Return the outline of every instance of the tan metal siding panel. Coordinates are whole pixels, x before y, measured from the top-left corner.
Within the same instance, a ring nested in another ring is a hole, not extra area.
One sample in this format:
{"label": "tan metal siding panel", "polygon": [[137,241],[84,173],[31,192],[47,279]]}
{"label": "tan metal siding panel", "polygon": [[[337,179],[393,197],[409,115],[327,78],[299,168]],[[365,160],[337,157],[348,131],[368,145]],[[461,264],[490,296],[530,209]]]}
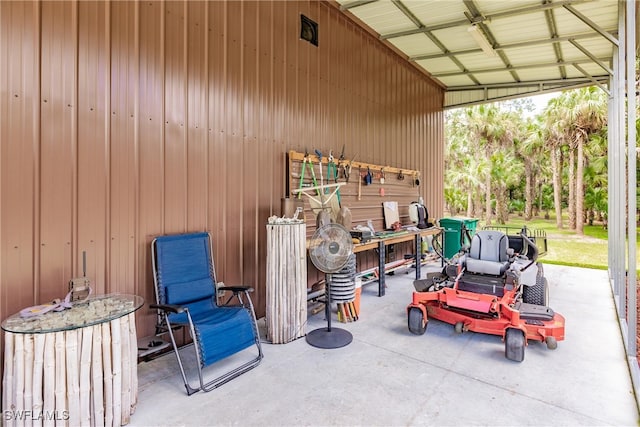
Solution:
{"label": "tan metal siding panel", "polygon": [[[276,168],[274,164],[263,159],[272,159],[276,155],[272,138],[273,132],[271,123],[273,88],[273,51],[272,47],[273,39],[273,3],[268,1],[258,2],[257,19],[257,62],[256,66],[259,71],[257,75],[256,118],[259,128],[256,136],[257,148],[256,156],[258,171],[258,175],[254,185],[256,209],[256,238],[258,242],[266,242],[266,229],[264,219],[272,215],[274,206],[279,206],[275,200],[273,188],[278,178],[275,174]],[[254,244],[253,242],[254,258],[256,276],[252,284],[266,283],[266,268],[262,268],[262,260],[266,260],[267,252],[266,245]],[[260,306],[266,305],[266,289],[257,286],[256,293],[256,305],[260,300]]]}
{"label": "tan metal siding panel", "polygon": [[72,269],[72,247],[75,192],[75,176],[76,164],[74,144],[76,140],[74,110],[76,91],[76,58],[75,33],[77,29],[77,12],[75,3],[67,2],[43,2],[41,6],[42,10],[41,81],[41,100],[40,201],[40,291],[38,297],[41,301],[49,301],[67,293],[67,282],[75,273]]}
{"label": "tan metal siding panel", "polygon": [[[262,132],[258,119],[258,86],[257,81],[260,70],[258,70],[258,55],[257,51],[259,32],[258,4],[254,2],[243,3],[243,54],[242,58],[243,68],[243,90],[242,97],[243,119],[242,141],[243,153],[243,166],[241,172],[241,185],[239,189],[243,200],[242,221],[243,226],[240,239],[241,251],[241,274],[236,283],[246,283],[254,286],[257,282],[259,263],[257,256],[258,229],[264,229],[264,219],[258,217],[257,193],[259,189],[258,184],[262,176],[260,169],[260,160],[258,153],[257,135]],[[260,300],[263,305],[267,299],[263,299],[264,291],[260,286],[254,293],[256,301]]]}
{"label": "tan metal siding panel", "polygon": [[186,61],[187,57],[186,40],[186,2],[176,1],[168,1],[165,7],[165,79],[164,83],[165,93],[165,133],[163,142],[165,147],[164,168],[165,201],[164,233],[177,233],[186,231],[187,221],[187,173],[186,112]]}
{"label": "tan metal siding panel", "polygon": [[223,226],[226,230],[227,237],[225,253],[226,258],[223,264],[219,266],[218,273],[229,283],[241,283],[242,277],[243,245],[242,245],[244,222],[243,214],[244,210],[243,178],[245,163],[243,141],[243,74],[244,70],[243,57],[243,45],[244,11],[243,2],[228,2],[226,15],[227,25],[226,54],[227,58],[226,101],[220,108],[224,108],[226,113],[226,125],[224,153],[226,163],[218,173],[216,186],[226,209]]}
{"label": "tan metal siding panel", "polygon": [[131,292],[135,282],[136,226],[137,199],[138,195],[137,176],[138,139],[136,132],[136,105],[138,90],[137,74],[138,70],[137,61],[131,60],[138,55],[136,43],[138,27],[136,10],[137,4],[130,2],[112,2],[110,11],[111,37],[110,119],[109,164],[109,211],[108,230],[109,234],[108,245],[108,271],[106,281],[106,289],[110,292]]}
{"label": "tan metal siding panel", "polygon": [[[138,166],[139,192],[138,239],[137,243],[138,257],[138,272],[135,292],[144,297],[146,302],[155,301],[149,248],[153,237],[163,233],[164,185],[163,181],[164,169],[163,165],[164,151],[163,141],[164,133],[164,13],[164,2],[140,2],[139,67],[138,83],[139,91],[139,103],[138,107],[139,121],[139,161]],[[156,316],[154,311],[143,309],[136,314],[139,333],[143,336],[153,333]]]}
{"label": "tan metal siding panel", "polygon": [[208,71],[207,38],[207,11],[208,3],[198,2],[188,5],[187,16],[187,103],[187,146],[187,230],[207,230],[207,203],[209,191],[208,180],[208,163],[207,122],[208,118],[207,103],[207,75]]}
{"label": "tan metal siding panel", "polygon": [[222,246],[226,240],[226,231],[223,226],[225,219],[225,207],[220,201],[223,195],[220,183],[221,175],[224,171],[226,162],[224,157],[225,137],[225,108],[221,108],[225,103],[226,55],[226,2],[208,2],[208,123],[208,144],[209,148],[208,159],[209,168],[208,183],[209,190],[208,197],[208,220],[209,228],[214,236],[213,240],[216,266],[217,266],[219,276],[224,262],[225,251]]}
{"label": "tan metal siding panel", "polygon": [[107,216],[109,164],[108,151],[104,148],[108,146],[109,98],[110,71],[109,66],[109,3],[80,2],[79,6],[78,69],[78,87],[77,124],[78,134],[77,163],[78,196],[77,207],[77,244],[73,259],[76,267],[74,273],[79,277],[82,273],[82,252],[86,251],[87,270],[86,275],[91,278],[95,294],[108,292],[106,275],[107,255]]}
{"label": "tan metal siding panel", "polygon": [[38,189],[38,159],[36,155],[39,145],[39,51],[39,4],[27,2],[12,3],[0,2],[0,243],[0,318],[4,318],[13,313],[15,308],[34,304],[39,290],[37,253],[33,249],[37,234],[37,213],[39,200],[35,195]]}

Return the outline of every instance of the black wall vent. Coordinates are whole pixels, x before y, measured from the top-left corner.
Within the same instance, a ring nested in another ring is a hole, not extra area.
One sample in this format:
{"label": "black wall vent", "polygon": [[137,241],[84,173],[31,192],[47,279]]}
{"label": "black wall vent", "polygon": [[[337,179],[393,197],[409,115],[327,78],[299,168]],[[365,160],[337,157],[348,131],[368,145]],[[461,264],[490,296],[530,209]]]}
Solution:
{"label": "black wall vent", "polygon": [[301,14],[301,23],[300,38],[307,41],[316,46],[318,46],[318,24],[309,18]]}

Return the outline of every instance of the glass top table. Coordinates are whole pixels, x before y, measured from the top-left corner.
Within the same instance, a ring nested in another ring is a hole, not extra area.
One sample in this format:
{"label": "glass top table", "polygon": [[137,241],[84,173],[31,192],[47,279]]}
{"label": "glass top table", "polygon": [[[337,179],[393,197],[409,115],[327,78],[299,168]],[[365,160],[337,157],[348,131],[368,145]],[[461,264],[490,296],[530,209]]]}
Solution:
{"label": "glass top table", "polygon": [[97,295],[91,297],[86,301],[74,303],[71,308],[60,311],[51,311],[31,317],[22,317],[19,312],[4,320],[1,325],[2,330],[13,333],[32,334],[57,332],[81,328],[111,321],[129,314],[140,308],[144,303],[144,299],[138,295],[120,294]]}

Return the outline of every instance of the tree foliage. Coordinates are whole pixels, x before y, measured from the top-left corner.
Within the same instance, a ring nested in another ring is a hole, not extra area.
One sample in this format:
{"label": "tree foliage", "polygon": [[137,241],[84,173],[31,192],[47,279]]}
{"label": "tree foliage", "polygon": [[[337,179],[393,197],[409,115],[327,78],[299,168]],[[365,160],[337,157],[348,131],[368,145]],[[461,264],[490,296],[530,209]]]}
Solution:
{"label": "tree foliage", "polygon": [[466,216],[483,217],[488,225],[494,220],[503,225],[511,214],[524,215],[527,220],[542,210],[548,216],[551,209],[555,210],[558,228],[562,228],[562,211],[567,208],[569,213],[569,227],[581,233],[584,222],[602,221],[606,220],[607,200],[607,97],[599,88],[591,87],[563,92],[551,100],[539,115],[531,117],[532,106],[529,99],[481,105],[448,112],[446,122],[445,197],[446,209],[453,214],[466,212]]}

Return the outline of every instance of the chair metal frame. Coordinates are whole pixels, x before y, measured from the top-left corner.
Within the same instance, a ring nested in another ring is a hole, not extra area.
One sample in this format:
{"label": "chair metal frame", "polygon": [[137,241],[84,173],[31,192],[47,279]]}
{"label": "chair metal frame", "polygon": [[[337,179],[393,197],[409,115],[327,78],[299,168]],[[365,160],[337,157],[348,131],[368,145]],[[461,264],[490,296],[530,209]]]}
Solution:
{"label": "chair metal frame", "polygon": [[[159,288],[160,287],[156,251],[157,237],[152,240],[151,247],[152,265],[156,299],[156,304],[150,304],[150,308],[158,310],[159,323],[156,327],[156,331],[168,332],[177,359],[187,394],[191,395],[199,391],[207,392],[217,388],[259,365],[262,359],[263,355],[257,321],[250,293],[254,291],[253,287],[243,286],[217,286],[213,255],[212,237],[210,233],[187,233],[183,236],[199,234],[206,234],[209,248],[209,272],[214,288],[214,304],[218,307],[235,307],[249,311],[253,329],[258,355],[254,358],[231,370],[205,383],[203,372],[204,368],[194,323],[188,308],[178,305],[166,304],[161,300]],[[192,344],[196,354],[199,382],[199,386],[194,387],[189,383],[179,350]],[[173,329],[178,329],[187,326],[193,343],[178,348]],[[188,321],[184,323],[171,322],[169,318],[172,313],[185,313]],[[232,294],[224,304],[220,306],[217,301],[218,291],[230,291]],[[234,297],[238,298],[239,305],[228,306]]]}

